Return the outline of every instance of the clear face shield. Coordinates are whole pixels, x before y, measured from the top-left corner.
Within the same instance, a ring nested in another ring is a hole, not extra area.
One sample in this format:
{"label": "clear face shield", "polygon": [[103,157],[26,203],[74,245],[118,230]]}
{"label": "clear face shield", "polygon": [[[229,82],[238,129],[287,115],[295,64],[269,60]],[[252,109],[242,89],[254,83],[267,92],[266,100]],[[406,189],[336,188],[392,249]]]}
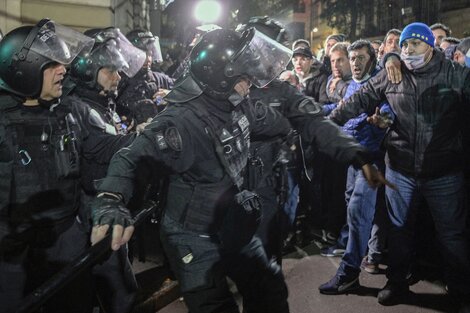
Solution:
{"label": "clear face shield", "polygon": [[114,65],[120,71],[124,72],[129,77],[133,77],[142,67],[146,59],[146,53],[132,45],[126,37],[116,28],[112,28],[108,29],[105,29],[102,33],[97,35],[95,40],[99,41],[106,42],[105,48],[108,50],[103,52],[109,54],[109,64]]}
{"label": "clear face shield", "polygon": [[79,53],[85,54],[90,52],[95,40],[79,32],[51,21],[47,21],[40,29],[30,48],[33,51],[43,56],[61,64],[70,64]]}
{"label": "clear face shield", "polygon": [[286,47],[258,31],[253,28],[251,28],[242,35],[246,38],[246,43],[244,48],[234,56],[233,60],[225,67],[225,74],[227,77],[242,76],[246,76],[256,87],[261,88],[265,86],[278,76],[284,70],[289,63],[292,57],[292,51]]}
{"label": "clear face shield", "polygon": [[103,67],[105,67],[113,71],[121,71],[127,74],[129,71],[130,66],[123,54],[119,50],[117,43],[114,39],[109,39],[106,43],[95,50],[91,54],[91,59],[93,59],[99,64]]}
{"label": "clear face shield", "polygon": [[151,55],[153,61],[159,63],[163,62],[163,59],[159,42],[159,37],[155,36],[156,37],[142,39],[143,44],[145,47],[145,51],[149,54]]}

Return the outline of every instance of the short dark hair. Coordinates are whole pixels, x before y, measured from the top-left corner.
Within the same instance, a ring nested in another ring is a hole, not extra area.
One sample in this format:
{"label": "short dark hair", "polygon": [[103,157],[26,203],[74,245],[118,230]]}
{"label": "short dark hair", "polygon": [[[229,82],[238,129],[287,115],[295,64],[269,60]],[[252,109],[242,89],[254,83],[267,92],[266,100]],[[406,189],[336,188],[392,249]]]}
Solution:
{"label": "short dark hair", "polygon": [[384,38],[384,42],[386,42],[389,35],[392,34],[397,35],[395,36],[400,36],[402,32],[401,30],[397,29],[393,28],[395,29],[390,29],[386,34]]}
{"label": "short dark hair", "polygon": [[462,41],[460,39],[453,37],[446,37],[442,39],[443,43],[445,41],[451,44],[458,44]]}
{"label": "short dark hair", "polygon": [[452,32],[451,31],[449,27],[441,23],[436,23],[430,26],[430,30],[441,29],[446,33],[446,37],[450,36]]}
{"label": "short dark hair", "polygon": [[361,49],[365,47],[367,48],[367,52],[369,55],[372,61],[374,61],[376,60],[376,56],[375,51],[370,41],[362,39],[359,39],[354,42],[347,48],[348,54],[352,51]]}

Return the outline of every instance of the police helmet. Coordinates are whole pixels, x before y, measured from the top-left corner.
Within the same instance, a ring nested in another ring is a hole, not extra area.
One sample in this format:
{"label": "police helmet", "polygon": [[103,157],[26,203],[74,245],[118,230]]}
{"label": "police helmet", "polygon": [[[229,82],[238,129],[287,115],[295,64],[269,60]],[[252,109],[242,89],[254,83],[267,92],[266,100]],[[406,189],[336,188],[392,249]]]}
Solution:
{"label": "police helmet", "polygon": [[153,60],[158,63],[163,61],[161,50],[159,42],[159,37],[153,35],[152,32],[141,29],[135,29],[130,31],[126,36],[129,41],[135,46],[140,49],[151,55]]}
{"label": "police helmet", "polygon": [[254,16],[256,17],[251,17],[247,23],[238,25],[236,31],[241,32],[249,28],[253,27],[259,31],[266,35],[272,39],[283,44],[289,40],[289,36],[284,27],[281,23],[267,16]]}
{"label": "police helmet", "polygon": [[97,80],[99,70],[104,67],[125,73],[129,77],[133,77],[140,69],[144,63],[146,56],[143,51],[133,46],[118,28],[112,27],[101,29],[89,29],[84,34],[96,40],[91,52],[87,54],[80,54],[72,63],[70,74],[81,83],[90,88],[95,88],[100,89]]}
{"label": "police helmet", "polygon": [[292,55],[292,51],[251,27],[241,34],[235,31],[224,29],[219,29],[206,33],[192,50],[190,56],[190,72],[193,78],[203,91],[213,97],[225,99],[230,96],[236,83],[243,77],[249,79],[256,87],[263,87],[280,74],[289,62]]}
{"label": "police helmet", "polygon": [[86,53],[91,50],[93,44],[93,40],[74,30],[56,23],[48,19],[43,19],[34,26],[23,26],[15,29],[8,33],[0,42],[0,88],[21,96],[29,98],[38,98],[42,90],[43,76],[43,71],[51,64],[58,63],[66,65],[71,63],[74,58],[81,52]]}

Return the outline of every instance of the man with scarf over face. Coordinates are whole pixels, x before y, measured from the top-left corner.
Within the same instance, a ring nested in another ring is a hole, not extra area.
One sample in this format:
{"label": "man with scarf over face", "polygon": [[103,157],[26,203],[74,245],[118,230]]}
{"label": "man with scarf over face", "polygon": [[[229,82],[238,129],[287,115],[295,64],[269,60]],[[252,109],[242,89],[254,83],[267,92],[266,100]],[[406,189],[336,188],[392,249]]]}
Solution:
{"label": "man with scarf over face", "polygon": [[420,23],[413,23],[404,28],[400,38],[403,80],[398,84],[393,84],[388,80],[386,72],[382,71],[370,80],[360,91],[349,98],[331,114],[331,119],[341,124],[353,117],[365,112],[372,113],[379,104],[385,101],[389,103],[396,116],[385,139],[386,157],[386,178],[395,185],[395,189],[386,187],[386,199],[391,225],[389,236],[389,265],[387,273],[388,283],[378,295],[378,302],[384,305],[390,305],[402,302],[409,290],[406,278],[413,252],[413,235],[416,211],[423,199],[427,202],[435,224],[438,239],[445,254],[446,268],[446,281],[450,294],[460,301],[463,309],[468,309],[470,270],[467,246],[464,236],[466,213],[464,206],[463,181],[462,124],[464,120],[463,112],[470,99],[470,70],[447,60],[442,52],[434,48],[434,38],[432,32],[427,25]]}

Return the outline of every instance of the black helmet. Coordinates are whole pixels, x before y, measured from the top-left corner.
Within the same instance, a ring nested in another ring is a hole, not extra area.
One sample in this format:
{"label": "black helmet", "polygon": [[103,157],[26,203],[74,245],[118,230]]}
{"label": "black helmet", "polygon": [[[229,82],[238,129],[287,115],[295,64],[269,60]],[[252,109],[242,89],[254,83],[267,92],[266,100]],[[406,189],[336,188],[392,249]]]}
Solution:
{"label": "black helmet", "polygon": [[81,51],[89,51],[93,44],[93,40],[78,32],[47,19],[43,19],[36,26],[23,26],[15,29],[8,33],[0,43],[0,88],[21,96],[31,98],[37,98],[41,94],[43,79],[43,71],[51,63],[69,64],[77,55]]}
{"label": "black helmet", "polygon": [[91,52],[87,54],[81,54],[73,61],[70,74],[81,83],[92,89],[94,88],[101,89],[97,82],[98,74],[99,70],[104,67],[123,72],[129,77],[133,77],[140,69],[145,61],[145,53],[139,49],[135,48],[117,28],[111,27],[103,29],[90,29],[85,32],[86,35],[95,39],[95,43]]}
{"label": "black helmet", "polygon": [[226,99],[233,92],[233,88],[241,77],[245,77],[258,87],[263,87],[280,74],[290,60],[292,54],[290,50],[254,29],[250,28],[242,34],[232,30],[220,29],[206,33],[192,50],[190,56],[190,71],[191,75],[201,89],[212,97]]}
{"label": "black helmet", "polygon": [[251,17],[247,23],[238,25],[236,31],[241,32],[249,28],[253,27],[267,36],[274,40],[283,44],[289,40],[288,35],[283,25],[279,22],[266,16],[254,16],[256,17]]}
{"label": "black helmet", "polygon": [[126,36],[129,41],[136,47],[142,50],[151,55],[153,60],[158,63],[163,61],[161,50],[159,42],[159,37],[155,36],[149,31],[141,29],[135,29],[130,31]]}

